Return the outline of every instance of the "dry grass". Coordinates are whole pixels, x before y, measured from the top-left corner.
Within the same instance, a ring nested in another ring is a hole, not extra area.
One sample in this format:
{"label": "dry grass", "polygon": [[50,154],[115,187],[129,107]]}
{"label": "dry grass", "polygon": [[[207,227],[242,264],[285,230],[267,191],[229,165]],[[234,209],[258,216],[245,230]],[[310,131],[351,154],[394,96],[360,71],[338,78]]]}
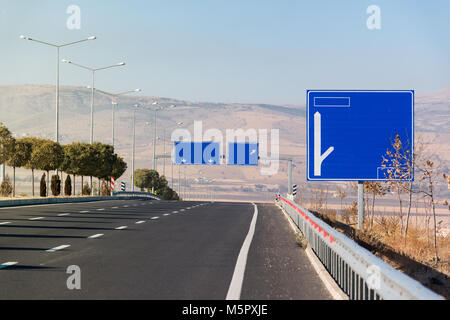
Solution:
{"label": "dry grass", "polygon": [[334,209],[323,209],[319,212],[314,210],[314,206],[310,209],[313,213],[330,225],[396,268],[419,281],[426,286],[445,297],[450,299],[450,237],[437,236],[437,248],[439,260],[434,260],[433,231],[431,225],[428,231],[425,225],[410,224],[406,240],[401,230],[401,218],[397,215],[381,215],[373,217],[373,225],[371,217],[365,217],[364,221],[365,231],[360,233],[357,229],[357,206],[354,202],[351,206],[346,206],[339,215]]}

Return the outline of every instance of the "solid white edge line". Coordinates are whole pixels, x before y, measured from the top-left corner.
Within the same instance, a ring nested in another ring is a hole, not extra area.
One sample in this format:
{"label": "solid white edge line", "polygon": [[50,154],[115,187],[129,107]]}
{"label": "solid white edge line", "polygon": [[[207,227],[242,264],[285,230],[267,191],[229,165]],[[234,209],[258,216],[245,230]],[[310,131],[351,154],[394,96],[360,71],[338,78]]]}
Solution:
{"label": "solid white edge line", "polygon": [[248,233],[244,241],[238,256],[232,279],[227,293],[226,300],[238,300],[240,299],[246,265],[248,253],[255,231],[256,224],[258,213],[258,209],[256,204],[252,203],[254,207],[254,213],[250,225]]}
{"label": "solid white edge line", "polygon": [[64,249],[68,247],[70,247],[70,245],[62,245],[57,247],[56,247],[46,250],[46,252],[53,252]]}

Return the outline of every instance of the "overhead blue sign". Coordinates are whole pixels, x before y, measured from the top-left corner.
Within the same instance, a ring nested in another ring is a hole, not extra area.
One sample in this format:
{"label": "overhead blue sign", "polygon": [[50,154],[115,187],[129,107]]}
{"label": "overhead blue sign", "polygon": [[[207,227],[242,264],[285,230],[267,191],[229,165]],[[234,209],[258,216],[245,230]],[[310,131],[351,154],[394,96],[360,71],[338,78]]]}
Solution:
{"label": "overhead blue sign", "polygon": [[386,180],[385,173],[382,167],[383,157],[388,149],[392,150],[392,143],[398,133],[404,150],[413,150],[414,132],[414,90],[409,90],[307,90],[307,180],[311,181],[318,180],[328,181],[333,180]]}
{"label": "overhead blue sign", "polygon": [[220,144],[217,142],[182,142],[178,141],[174,143],[174,164],[202,164],[211,165],[220,164]]}
{"label": "overhead blue sign", "polygon": [[259,153],[258,143],[239,143],[231,142],[228,144],[228,148],[227,165],[258,165],[258,161]]}

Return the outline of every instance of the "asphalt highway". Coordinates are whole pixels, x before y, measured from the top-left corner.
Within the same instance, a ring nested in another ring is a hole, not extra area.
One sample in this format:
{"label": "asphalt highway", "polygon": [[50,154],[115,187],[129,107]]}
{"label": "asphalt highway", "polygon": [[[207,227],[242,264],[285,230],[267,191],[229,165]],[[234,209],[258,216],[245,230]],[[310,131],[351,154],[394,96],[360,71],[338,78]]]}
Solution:
{"label": "asphalt highway", "polygon": [[[0,208],[0,299],[214,299],[221,300],[232,297],[243,299],[332,299],[313,269],[302,249],[297,246],[294,235],[280,209],[272,204],[187,201],[177,202],[141,200],[117,200],[111,201]],[[68,278],[75,275],[72,266],[78,269],[80,289],[68,289]]]}

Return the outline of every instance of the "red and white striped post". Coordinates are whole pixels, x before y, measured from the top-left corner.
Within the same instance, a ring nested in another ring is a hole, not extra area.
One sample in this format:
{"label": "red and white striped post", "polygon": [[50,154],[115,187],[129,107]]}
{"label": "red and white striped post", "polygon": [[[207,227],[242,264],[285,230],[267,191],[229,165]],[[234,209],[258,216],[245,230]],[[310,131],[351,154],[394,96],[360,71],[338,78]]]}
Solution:
{"label": "red and white striped post", "polygon": [[110,185],[111,191],[114,191],[115,187],[115,181],[114,177],[111,177],[111,187]]}

